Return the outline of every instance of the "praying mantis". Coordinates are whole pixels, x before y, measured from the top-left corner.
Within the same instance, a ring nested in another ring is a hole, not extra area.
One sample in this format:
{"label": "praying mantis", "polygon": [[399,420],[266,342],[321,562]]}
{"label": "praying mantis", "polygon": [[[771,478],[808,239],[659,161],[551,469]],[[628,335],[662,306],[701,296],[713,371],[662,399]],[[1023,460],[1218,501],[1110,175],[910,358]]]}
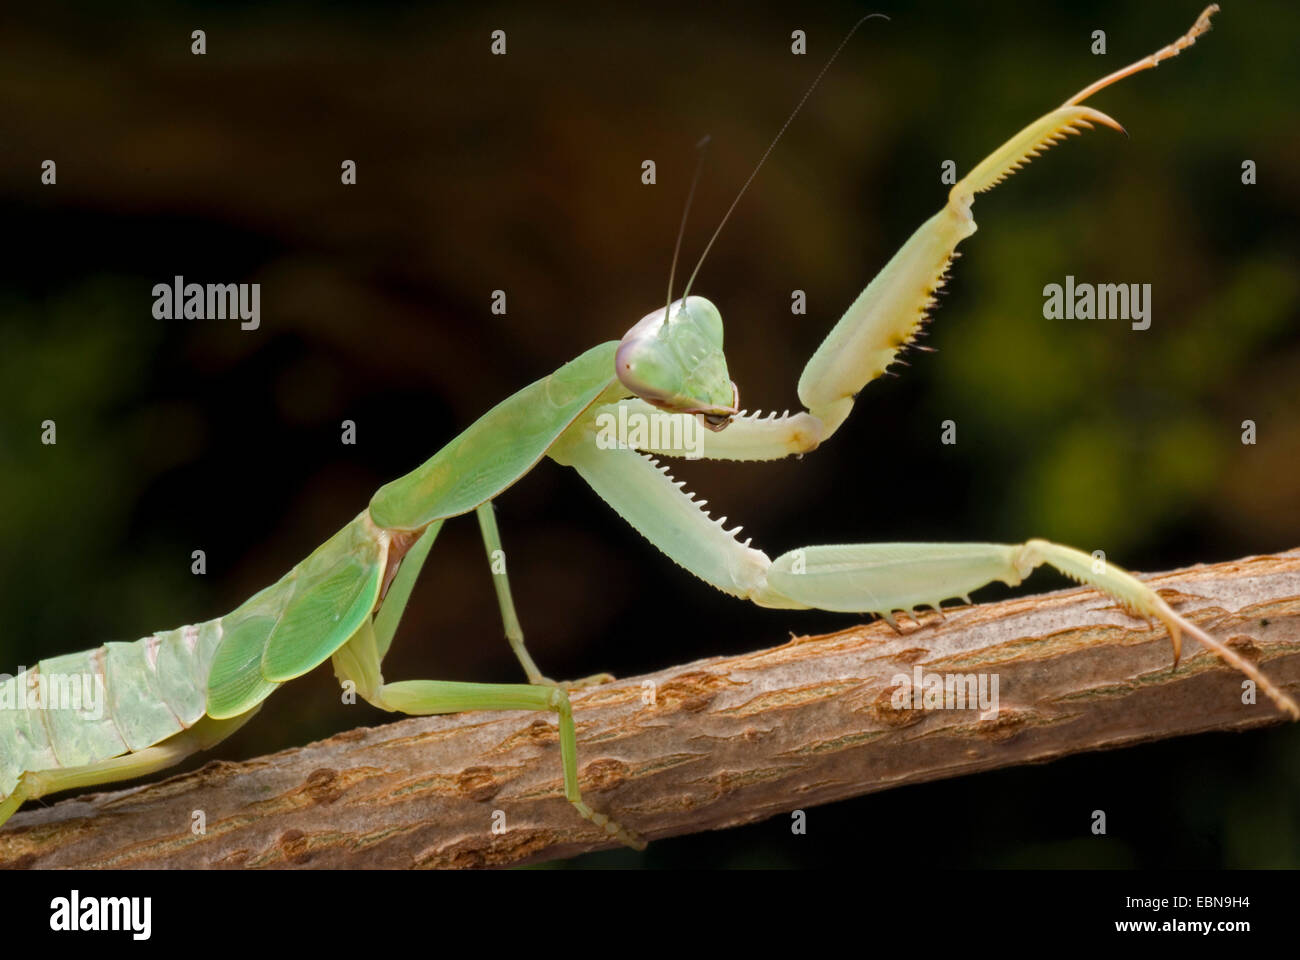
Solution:
{"label": "praying mantis", "polygon": [[[962,597],[995,580],[1014,585],[1043,563],[1104,592],[1136,615],[1158,619],[1169,632],[1177,660],[1182,634],[1189,634],[1247,675],[1293,718],[1300,708],[1253,665],[1181,616],[1139,579],[1080,550],[1036,538],[1017,544],[904,543],[809,546],[771,558],[709,516],[653,458],[680,455],[688,435],[703,458],[740,461],[777,459],[812,452],[845,422],[860,392],[914,345],[959,243],[975,232],[972,202],[1049,146],[1098,124],[1120,130],[1118,122],[1082,102],[1115,82],[1181,53],[1209,28],[1211,5],[1181,39],[1089,86],[1017,133],[952,186],[945,205],[912,235],[845,313],[808,362],[797,386],[805,411],[778,417],[743,412],[724,356],[722,315],[711,302],[686,290],[667,304],[634,324],[620,340],[602,343],[498,404],[414,471],[382,487],[357,517],[279,580],[222,618],[46,660],[0,687],[0,824],[26,801],[63,790],[148,775],[216,744],[248,722],[277,687],[331,660],[337,677],[379,708],[411,715],[477,710],[532,710],[557,714],[565,798],[604,834],[637,848],[644,843],[631,827],[584,803],[579,783],[575,726],[566,686],[546,679],[528,654],[506,574],[493,576],[506,637],[528,677],[527,684],[486,684],[423,680],[387,681],[381,668],[424,563],[445,521],[474,512],[489,559],[502,550],[492,502],[546,456],[573,469],[621,516],[685,570],[731,596],[773,609],[813,609],[876,614],[894,624],[895,613]],[[92,677],[104,690],[106,707],[98,718],[80,710],[30,702],[29,691],[52,677]],[[619,423],[648,428],[630,444],[609,443],[607,432]]]}

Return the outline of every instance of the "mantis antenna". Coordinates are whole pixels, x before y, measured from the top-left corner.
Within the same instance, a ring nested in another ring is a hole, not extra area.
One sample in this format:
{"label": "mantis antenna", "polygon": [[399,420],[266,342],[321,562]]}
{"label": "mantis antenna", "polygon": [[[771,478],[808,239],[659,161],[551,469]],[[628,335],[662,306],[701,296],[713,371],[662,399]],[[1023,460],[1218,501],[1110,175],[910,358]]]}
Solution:
{"label": "mantis antenna", "polygon": [[671,262],[665,311],[665,319],[667,319],[672,300],[672,291],[678,259],[681,247],[688,214],[691,206],[702,167],[704,156],[704,150],[710,141],[710,136],[706,134],[695,146],[699,154],[685,204]]}
{"label": "mantis antenna", "polygon": [[777,143],[841,51],[861,25],[866,21],[873,18],[890,19],[886,15],[879,13],[864,15],[849,30],[809,86],[762,155],[756,166],[735,197],[707,244],[695,268],[687,282],[683,297],[683,301],[687,297],[695,278],[718,236],[749,186],[752,182]]}

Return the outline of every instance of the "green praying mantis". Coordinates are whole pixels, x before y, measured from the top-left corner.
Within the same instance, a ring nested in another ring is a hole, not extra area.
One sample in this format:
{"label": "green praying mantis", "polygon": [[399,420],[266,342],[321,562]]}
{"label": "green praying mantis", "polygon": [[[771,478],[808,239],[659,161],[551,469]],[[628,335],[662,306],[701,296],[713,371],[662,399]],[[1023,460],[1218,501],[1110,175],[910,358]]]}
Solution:
{"label": "green praying mantis", "polygon": [[[557,715],[565,798],[604,834],[637,848],[645,844],[631,828],[585,804],[579,785],[576,734],[567,686],[547,680],[529,656],[505,572],[493,572],[506,637],[530,682],[497,684],[385,679],[381,668],[424,562],[446,520],[474,512],[490,559],[502,550],[492,502],[546,456],[575,470],[614,510],[681,567],[725,593],[764,607],[870,613],[894,623],[895,614],[961,597],[995,580],[1014,586],[1043,563],[1106,594],[1134,615],[1158,619],[1170,633],[1176,663],[1183,634],[1192,636],[1255,681],[1287,714],[1300,718],[1300,707],[1249,662],[1171,609],[1155,591],[1127,572],[1074,548],[1035,538],[1022,543],[888,543],[809,546],[771,558],[713,518],[653,457],[683,455],[682,436],[699,435],[693,455],[725,460],[772,460],[811,452],[843,425],[861,391],[915,342],[959,243],[976,231],[972,201],[1052,145],[1097,124],[1121,130],[1116,120],[1082,102],[1111,84],[1177,55],[1209,29],[1212,4],[1176,42],[1093,83],[1010,138],[952,187],[941,210],[920,226],[851,305],[808,362],[797,385],[804,411],[782,416],[743,413],[723,350],[723,318],[711,301],[690,294],[693,273],[680,299],[673,300],[671,274],[666,306],[646,315],[619,340],[599,344],[498,404],[414,471],[380,488],[363,511],[292,570],[229,614],[207,622],[49,659],[0,685],[0,824],[26,801],[59,791],[138,777],[166,768],[226,738],[250,720],[275,688],[331,660],[338,679],[381,710],[420,715],[479,710],[543,710]],[[102,694],[99,712],[31,696],[65,678],[92,678]],[[632,443],[609,443],[613,423],[645,427]]]}

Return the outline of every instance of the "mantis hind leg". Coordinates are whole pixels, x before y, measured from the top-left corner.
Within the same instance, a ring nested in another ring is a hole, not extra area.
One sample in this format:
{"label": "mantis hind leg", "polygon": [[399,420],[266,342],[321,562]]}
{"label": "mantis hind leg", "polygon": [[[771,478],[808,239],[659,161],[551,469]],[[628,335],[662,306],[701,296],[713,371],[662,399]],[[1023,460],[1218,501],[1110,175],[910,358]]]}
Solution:
{"label": "mantis hind leg", "polygon": [[260,705],[236,717],[218,720],[205,716],[193,726],[152,747],[85,766],[24,773],[13,793],[0,803],[0,826],[26,801],[65,790],[100,785],[145,776],[175,765],[198,751],[209,749],[228,737],[250,720],[260,710]]}
{"label": "mantis hind leg", "polygon": [[352,682],[363,698],[381,709],[413,715],[447,714],[475,710],[534,710],[555,712],[558,718],[565,796],[583,818],[593,823],[609,836],[636,849],[644,849],[645,841],[606,815],[592,810],[583,800],[578,782],[576,733],[568,694],[561,686],[534,684],[490,684],[421,680],[388,683],[384,681],[375,654],[375,639],[370,625],[366,623],[334,657],[335,671],[341,682]]}
{"label": "mantis hind leg", "polygon": [[476,510],[507,639],[518,660],[523,667],[530,683],[565,687],[571,689],[607,682],[615,678],[607,673],[597,674],[577,681],[558,683],[549,679],[542,674],[525,647],[524,636],[514,604],[498,528],[495,520],[493,503],[489,501],[479,506]]}

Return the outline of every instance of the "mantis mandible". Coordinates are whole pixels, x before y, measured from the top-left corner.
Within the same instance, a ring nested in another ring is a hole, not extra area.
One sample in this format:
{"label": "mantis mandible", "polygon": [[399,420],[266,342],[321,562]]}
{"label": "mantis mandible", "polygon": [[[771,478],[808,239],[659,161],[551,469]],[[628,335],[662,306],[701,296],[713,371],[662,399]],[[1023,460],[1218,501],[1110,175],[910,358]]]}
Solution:
{"label": "mantis mandible", "polygon": [[[711,302],[686,290],[668,303],[633,325],[621,340],[602,343],[498,404],[414,471],[380,488],[364,511],[284,576],[223,618],[49,659],[0,685],[0,824],[28,800],[59,791],[148,775],[218,743],[250,720],[274,689],[331,659],[338,678],[379,709],[423,716],[474,710],[535,710],[557,714],[565,798],[603,833],[637,848],[644,843],[630,828],[585,804],[579,786],[576,735],[567,687],[546,679],[528,654],[505,572],[493,573],[504,631],[530,682],[507,684],[385,679],[381,667],[427,554],[447,519],[475,513],[489,559],[502,550],[492,502],[546,456],[575,470],[612,508],[676,563],[724,593],[765,607],[871,613],[894,623],[894,614],[960,597],[996,580],[1015,586],[1043,563],[1104,593],[1135,615],[1158,619],[1169,632],[1177,663],[1182,635],[1189,634],[1247,675],[1293,718],[1300,708],[1248,661],[1178,614],[1138,578],[1079,550],[1038,538],[1021,543],[888,543],[809,546],[771,559],[713,518],[651,457],[681,455],[680,445],[644,439],[630,448],[600,442],[601,423],[667,421],[669,435],[702,425],[700,455],[722,460],[771,460],[811,452],[844,424],[860,391],[913,346],[960,242],[975,232],[972,202],[1048,147],[1097,124],[1123,130],[1114,119],[1082,102],[1113,83],[1179,54],[1209,29],[1212,4],[1179,40],[1085,88],[1011,137],[952,187],[941,210],[920,226],[851,305],[807,363],[797,387],[804,411],[781,416],[744,413],[723,353],[723,318]],[[95,677],[107,703],[101,715],[33,702],[29,694],[53,677]]]}

